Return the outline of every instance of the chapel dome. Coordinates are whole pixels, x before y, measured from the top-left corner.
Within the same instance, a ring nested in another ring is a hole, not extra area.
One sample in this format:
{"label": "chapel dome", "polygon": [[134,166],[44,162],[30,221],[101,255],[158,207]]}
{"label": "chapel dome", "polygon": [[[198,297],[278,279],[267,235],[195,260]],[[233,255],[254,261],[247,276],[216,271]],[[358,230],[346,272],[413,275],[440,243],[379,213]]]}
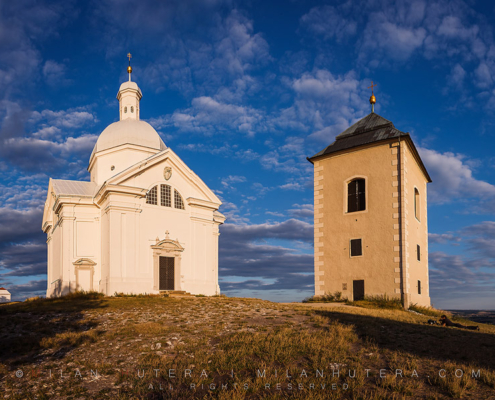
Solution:
{"label": "chapel dome", "polygon": [[98,139],[93,150],[93,154],[115,147],[126,144],[136,145],[146,147],[160,151],[166,149],[166,146],[154,128],[148,123],[142,120],[126,119],[113,123],[103,130]]}

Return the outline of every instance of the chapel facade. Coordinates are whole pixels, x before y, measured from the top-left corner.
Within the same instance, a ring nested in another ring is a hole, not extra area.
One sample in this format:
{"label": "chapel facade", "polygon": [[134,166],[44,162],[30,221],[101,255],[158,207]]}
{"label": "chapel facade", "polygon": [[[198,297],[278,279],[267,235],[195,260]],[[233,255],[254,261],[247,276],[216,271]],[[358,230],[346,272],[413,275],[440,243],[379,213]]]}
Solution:
{"label": "chapel facade", "polygon": [[351,300],[360,300],[367,296],[384,296],[401,299],[406,309],[412,304],[430,306],[428,264],[427,184],[432,181],[409,134],[396,129],[392,122],[372,112],[337,136],[335,141],[318,153],[308,159],[314,166],[314,244],[315,296],[339,293]]}
{"label": "chapel facade", "polygon": [[47,235],[48,262],[47,267],[48,280],[47,297],[61,296],[75,290],[96,291],[109,295],[120,293],[138,294],[142,293],[157,294],[163,291],[185,291],[194,294],[214,295],[220,293],[218,282],[218,249],[219,227],[226,219],[218,210],[222,202],[207,186],[162,140],[154,128],[140,118],[141,91],[136,83],[131,81],[132,68],[128,67],[129,81],[122,84],[118,92],[120,120],[110,125],[100,134],[89,160],[90,181],[77,181],[50,179],[41,228]]}

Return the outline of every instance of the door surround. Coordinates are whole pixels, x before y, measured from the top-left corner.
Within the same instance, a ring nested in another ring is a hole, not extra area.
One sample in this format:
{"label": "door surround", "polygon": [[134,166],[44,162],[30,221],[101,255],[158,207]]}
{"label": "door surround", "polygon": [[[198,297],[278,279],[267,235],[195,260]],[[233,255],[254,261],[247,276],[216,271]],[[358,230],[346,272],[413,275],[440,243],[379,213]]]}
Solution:
{"label": "door surround", "polygon": [[80,279],[80,273],[83,271],[89,271],[90,284],[89,291],[94,291],[93,284],[96,263],[92,260],[88,258],[81,258],[74,262],[73,263],[74,267],[74,271],[76,279],[75,278],[76,284],[76,290],[81,290]]}
{"label": "door surround", "polygon": [[160,256],[165,257],[174,257],[174,286],[175,290],[182,290],[181,273],[181,254],[184,250],[184,249],[177,240],[173,240],[168,237],[168,231],[164,240],[156,239],[156,244],[152,245],[151,247],[153,251],[153,290],[159,291],[159,262]]}

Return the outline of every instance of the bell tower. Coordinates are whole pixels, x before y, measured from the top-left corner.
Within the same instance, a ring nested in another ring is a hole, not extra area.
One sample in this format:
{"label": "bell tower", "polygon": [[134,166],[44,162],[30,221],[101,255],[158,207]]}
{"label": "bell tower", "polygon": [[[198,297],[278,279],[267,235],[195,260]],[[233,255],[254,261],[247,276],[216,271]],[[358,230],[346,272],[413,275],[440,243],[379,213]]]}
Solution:
{"label": "bell tower", "polygon": [[[400,300],[406,309],[412,304],[430,307],[428,260],[427,186],[431,180],[409,133],[398,130],[393,123],[374,112],[375,97],[373,91],[370,99],[371,113],[358,121],[336,137],[334,142],[307,160],[314,164],[314,239],[315,296],[340,293],[344,297],[355,301],[364,299],[368,296],[383,296]],[[372,83],[371,89],[377,86]]]}

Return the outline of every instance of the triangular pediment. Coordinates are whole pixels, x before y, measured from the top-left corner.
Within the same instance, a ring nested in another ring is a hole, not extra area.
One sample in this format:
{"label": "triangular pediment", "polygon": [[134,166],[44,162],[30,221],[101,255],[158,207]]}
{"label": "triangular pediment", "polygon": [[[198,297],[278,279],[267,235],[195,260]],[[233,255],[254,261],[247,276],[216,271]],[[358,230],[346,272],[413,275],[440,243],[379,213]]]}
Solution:
{"label": "triangular pediment", "polygon": [[184,180],[198,191],[204,199],[214,203],[222,204],[220,200],[208,186],[181,160],[179,156],[169,148],[168,148],[130,167],[106,181],[108,185],[129,185],[129,181],[138,176],[153,168],[164,168],[169,165],[173,170],[173,174],[179,174]]}

